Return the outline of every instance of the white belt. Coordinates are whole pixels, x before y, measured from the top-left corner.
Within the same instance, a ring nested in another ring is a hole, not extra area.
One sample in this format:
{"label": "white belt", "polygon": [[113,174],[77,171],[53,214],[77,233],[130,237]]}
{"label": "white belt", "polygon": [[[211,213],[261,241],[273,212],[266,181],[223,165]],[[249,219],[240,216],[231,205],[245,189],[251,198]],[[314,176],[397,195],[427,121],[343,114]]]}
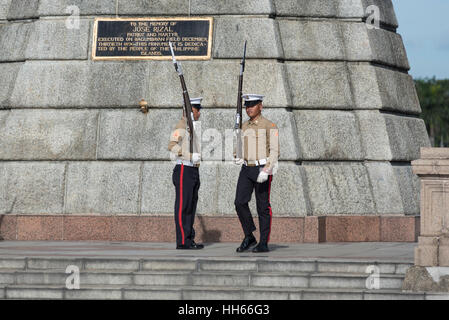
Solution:
{"label": "white belt", "polygon": [[262,160],[246,161],[245,159],[244,163],[246,166],[251,165],[259,166],[261,165],[265,165],[267,163],[267,159],[260,159]]}
{"label": "white belt", "polygon": [[193,167],[199,167],[200,164],[198,163],[194,164],[193,162],[185,160],[182,160],[178,159],[176,163],[181,165],[182,164],[186,166]]}

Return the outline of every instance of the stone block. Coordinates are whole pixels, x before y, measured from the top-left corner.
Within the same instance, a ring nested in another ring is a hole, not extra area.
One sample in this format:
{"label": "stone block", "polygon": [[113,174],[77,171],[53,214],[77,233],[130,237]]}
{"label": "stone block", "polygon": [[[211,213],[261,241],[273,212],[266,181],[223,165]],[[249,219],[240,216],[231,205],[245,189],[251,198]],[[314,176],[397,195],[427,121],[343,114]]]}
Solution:
{"label": "stone block", "polygon": [[393,170],[395,174],[402,200],[402,205],[404,209],[404,215],[420,215],[420,182],[418,176],[414,175],[410,166],[394,165],[393,163]]}
{"label": "stone block", "polygon": [[21,270],[25,269],[26,263],[25,259],[7,258],[5,258],[0,261],[0,269],[17,269]]}
{"label": "stone block", "polygon": [[376,75],[375,68],[368,64],[357,64],[351,63],[348,64],[349,76],[352,85],[352,89],[355,109],[379,109],[383,106],[382,103],[382,98],[379,91],[379,86]]}
{"label": "stone block", "polygon": [[345,60],[345,54],[340,27],[340,23],[323,21],[309,21],[287,20],[278,20],[279,28],[285,55],[285,59],[300,60]]}
{"label": "stone block", "polygon": [[89,299],[96,300],[122,300],[122,290],[118,289],[96,289],[98,288],[92,289],[85,289],[81,288],[78,290],[66,290],[64,298],[71,300],[91,300]]}
{"label": "stone block", "polygon": [[156,289],[149,290],[127,289],[123,289],[123,299],[128,300],[182,300],[182,291],[177,289],[171,290],[154,290]]}
{"label": "stone block", "polygon": [[262,261],[258,262],[258,272],[274,272],[285,273],[306,272],[316,272],[316,261],[272,261],[266,260],[268,261]]}
{"label": "stone block", "polygon": [[221,287],[225,286],[238,287],[249,287],[249,278],[248,274],[242,273],[241,274],[237,273],[230,273],[226,274],[220,273],[210,273],[200,272],[202,273],[193,274],[192,279],[192,285],[197,286],[204,286]]}
{"label": "stone block", "polygon": [[326,217],[325,229],[327,242],[380,242],[380,217],[376,215],[372,216],[332,216]]}
{"label": "stone block", "polygon": [[88,240],[95,241],[113,241],[111,232],[113,220],[110,216],[92,215],[88,214],[86,215],[73,215],[75,216],[68,215],[64,216],[64,231],[63,229],[64,240],[73,241],[84,241]]}
{"label": "stone block", "polygon": [[13,91],[17,75],[23,63],[0,63],[0,74],[2,75],[0,78],[0,108],[9,106],[10,102],[9,101],[12,91]]}
{"label": "stone block", "polygon": [[328,288],[351,289],[365,289],[366,277],[362,275],[352,276],[333,274],[314,274],[316,275],[311,275],[310,279],[309,288]]}
{"label": "stone block", "polygon": [[[16,84],[11,99],[12,106],[25,107],[55,107],[59,108],[76,107],[96,107],[100,106],[119,107],[138,106],[138,102],[142,98],[148,99],[148,71],[146,62],[99,62],[77,61],[28,61],[23,66],[18,75]],[[58,88],[58,94],[54,94],[54,88]]]}
{"label": "stone block", "polygon": [[64,270],[64,273],[68,265],[76,265],[80,269],[82,269],[83,262],[82,259],[68,259],[58,258],[54,259],[42,258],[29,258],[27,261],[27,269],[33,270],[34,269],[38,269],[36,270],[43,269],[49,272],[49,269],[55,269]]}
{"label": "stone block", "polygon": [[400,160],[407,161],[418,159],[421,146],[422,147],[429,147],[430,143],[424,121],[419,118],[399,116],[388,114],[384,114],[385,121],[393,159],[391,160],[402,161]]}
{"label": "stone block", "polygon": [[188,260],[171,260],[163,259],[165,260],[160,260],[142,261],[142,270],[165,271],[180,271],[184,270],[189,271],[195,271],[197,268],[197,262]]}
{"label": "stone block", "polygon": [[405,48],[401,35],[393,32],[389,32],[388,34],[390,39],[392,50],[393,55],[395,60],[395,66],[396,66],[402,69],[409,70],[410,70],[410,67]]}
{"label": "stone block", "polygon": [[371,57],[372,61],[391,66],[400,68],[405,70],[409,70],[410,68],[403,44],[401,36],[399,34],[381,29],[367,29],[366,32],[367,32],[372,52]]}
{"label": "stone block", "polygon": [[423,266],[421,267],[427,266],[431,267],[432,266],[438,266],[438,238],[434,237],[420,236],[418,239],[418,245],[415,249],[415,266]]}
{"label": "stone block", "polygon": [[387,162],[367,162],[365,164],[371,184],[377,213],[381,215],[395,215],[393,214],[403,215],[404,211],[403,204],[395,173],[391,164]]}
{"label": "stone block", "polygon": [[395,71],[380,67],[375,67],[368,65],[349,64],[350,75],[354,90],[354,98],[356,106],[363,108],[376,108],[386,110],[398,111],[411,114],[420,114],[421,110],[414,83],[411,76],[401,72]]}
{"label": "stone block", "polygon": [[362,300],[363,295],[362,292],[341,292],[344,290],[340,290],[337,292],[332,292],[320,291],[319,289],[315,289],[318,291],[304,291],[302,296],[302,300]]}
{"label": "stone block", "polygon": [[10,4],[12,0],[0,0],[0,21],[2,20],[6,20]]}
{"label": "stone block", "polygon": [[[0,239],[3,240],[17,240],[17,215],[11,214],[13,215],[9,215],[7,214],[5,215],[0,215]],[[2,268],[1,265],[0,263],[0,268]]]}
{"label": "stone block", "polygon": [[[23,23],[18,23],[0,24],[0,61],[25,61],[25,50],[27,46],[29,37],[33,24],[29,22],[25,22]],[[13,4],[18,3],[22,1],[14,1]]]}
{"label": "stone block", "polygon": [[[346,56],[345,57],[350,61],[370,61],[373,57],[374,52],[371,44],[371,40],[368,35],[368,30],[366,24],[362,22],[345,22],[339,24],[340,32],[341,32]],[[381,43],[385,43],[389,44],[389,39],[380,37],[379,40]]]}
{"label": "stone block", "polygon": [[336,12],[336,3],[333,1],[327,1],[305,0],[274,0],[276,11],[276,15],[281,16],[306,17],[335,17],[337,13]]}
{"label": "stone block", "polygon": [[38,288],[20,288],[10,287],[5,289],[6,293],[6,299],[48,299],[46,300],[53,299],[63,299],[63,288],[56,289],[44,288],[46,289]]}
{"label": "stone block", "polygon": [[382,114],[377,111],[360,111],[356,110],[355,114],[360,130],[361,143],[365,160],[391,160],[392,156],[386,126],[385,120]]}
{"label": "stone block", "polygon": [[26,59],[41,60],[75,60],[88,59],[88,54],[90,26],[90,20],[79,19],[79,29],[69,29],[66,25],[66,20],[39,20],[34,23],[25,52]]}
{"label": "stone block", "polygon": [[148,272],[143,273],[139,272],[134,275],[134,284],[138,285],[153,286],[188,286],[191,282],[191,274],[184,272],[170,272],[159,273],[155,272],[151,273],[146,273]]}
{"label": "stone block", "polygon": [[65,208],[65,213],[105,213],[109,214],[120,213],[138,213],[138,200],[140,179],[141,163],[137,162],[99,162],[69,162],[66,182],[67,186]]}
{"label": "stone block", "polygon": [[447,235],[439,238],[439,248],[438,252],[439,266],[444,267],[449,267],[449,235]]}
{"label": "stone block", "polygon": [[300,148],[300,157],[304,160],[360,160],[364,158],[360,141],[360,133],[357,124],[356,118],[352,112],[342,111],[308,110],[295,110],[294,112]]}
{"label": "stone block", "polygon": [[167,149],[171,132],[175,127],[176,123],[181,119],[182,111],[180,106],[179,110],[166,110],[155,109],[146,114],[141,113],[137,109],[133,110],[107,110],[101,111],[99,135],[98,159],[116,159],[169,160],[169,151]]}
{"label": "stone block", "polygon": [[345,63],[339,62],[289,62],[285,63],[292,96],[292,108],[324,108],[331,109],[335,108],[342,109],[348,109],[352,108],[352,97],[347,68]]}
{"label": "stone block", "polygon": [[111,270],[134,271],[139,271],[139,260],[130,260],[108,259],[86,259],[84,265],[84,270]]}
{"label": "stone block", "polygon": [[40,240],[47,241],[63,241],[63,216],[52,216],[42,215],[40,216],[19,216],[17,219],[17,240],[22,241]]}
{"label": "stone block", "polygon": [[29,214],[33,213],[37,214],[42,213],[61,213],[63,208],[65,163],[36,162],[5,162],[0,165],[0,213],[18,213]]}
{"label": "stone block", "polygon": [[280,290],[278,291],[253,290],[243,290],[243,295],[242,300],[288,300],[289,296],[289,292],[284,292]]}
{"label": "stone block", "polygon": [[38,10],[39,16],[60,16],[71,15],[75,13],[71,10],[70,6],[76,6],[79,11],[80,15],[116,15],[116,1],[104,0],[91,1],[79,0],[40,0],[40,2]]}
{"label": "stone block", "polygon": [[373,198],[367,170],[362,164],[354,163],[332,163],[332,164],[316,162],[317,163],[303,163],[306,176],[307,185],[312,211],[312,215],[316,216],[329,215],[368,215],[376,213],[375,206],[375,202]]}
{"label": "stone block", "polygon": [[29,0],[27,1],[11,1],[7,17],[8,20],[16,20],[33,18],[37,18],[38,14],[39,0]]}
{"label": "stone block", "polygon": [[199,289],[194,288],[190,289],[182,289],[182,299],[189,300],[241,300],[244,292],[240,289],[230,289],[226,290],[220,289],[208,289],[210,288],[203,289]]}
{"label": "stone block", "polygon": [[167,16],[174,15],[184,15],[184,16],[189,14],[189,0],[154,0],[150,1],[144,0],[128,0],[124,1],[119,1],[119,13],[122,15],[144,15],[148,16],[161,15]]}
{"label": "stone block", "polygon": [[240,272],[257,271],[257,263],[254,261],[236,261],[214,260],[199,260],[199,271],[236,271]]}
{"label": "stone block", "polygon": [[[181,63],[190,97],[202,96],[204,98],[202,102],[203,106],[216,108],[227,107],[235,108],[236,104],[238,85],[238,77],[240,66],[240,60],[214,60],[205,62],[186,61]],[[284,65],[273,61],[259,60],[247,60],[245,70],[243,89],[244,93],[250,93],[257,92],[265,95],[264,107],[287,107],[289,103],[289,90],[286,83]],[[172,62],[149,62],[149,92],[147,101],[151,107],[178,107],[182,105],[182,93],[178,76],[175,71]],[[207,90],[203,86],[208,83]],[[160,75],[164,75],[161,79]]]}
{"label": "stone block", "polygon": [[31,117],[29,111],[23,110],[12,110],[10,111],[0,111],[0,151],[0,159],[5,160],[34,160],[95,159],[96,155],[96,143],[98,111],[72,110],[34,110]]}
{"label": "stone block", "polygon": [[417,115],[421,113],[421,110],[414,82],[410,75],[400,72],[394,71],[384,68],[377,67],[375,68],[380,95],[382,102],[382,109],[390,110],[394,110]]}
{"label": "stone block", "polygon": [[398,242],[403,241],[412,242],[416,242],[419,232],[419,226],[418,222],[419,220],[413,217],[395,216],[388,217],[381,217],[381,242]]}
{"label": "stone block", "polygon": [[365,13],[364,10],[365,8],[362,3],[361,0],[340,0],[336,1],[336,6],[337,16],[341,18],[358,18],[363,17]]}
{"label": "stone block", "polygon": [[[283,53],[279,35],[277,32],[277,25],[274,19],[262,18],[240,19],[233,17],[231,18],[215,18],[213,57],[217,59],[230,58],[241,58],[243,53],[244,41],[250,40],[247,46],[246,58],[267,58],[278,59],[283,58]],[[234,36],[229,37],[230,33]]]}
{"label": "stone block", "polygon": [[175,188],[172,181],[173,168],[175,167],[175,163],[165,162],[145,162],[144,165],[142,175],[142,190],[141,211],[142,213],[163,214],[171,214],[174,212],[175,194]]}
{"label": "stone block", "polygon": [[218,1],[214,1],[192,0],[190,6],[190,13],[194,15],[244,15],[265,15],[274,14],[274,8],[271,0],[252,0],[242,1],[238,0]]}
{"label": "stone block", "polygon": [[252,275],[250,281],[250,286],[255,287],[285,287],[292,288],[290,287],[301,288],[307,288],[308,286],[309,279],[308,275],[304,274],[302,275],[298,274],[284,275],[280,274],[258,273]]}

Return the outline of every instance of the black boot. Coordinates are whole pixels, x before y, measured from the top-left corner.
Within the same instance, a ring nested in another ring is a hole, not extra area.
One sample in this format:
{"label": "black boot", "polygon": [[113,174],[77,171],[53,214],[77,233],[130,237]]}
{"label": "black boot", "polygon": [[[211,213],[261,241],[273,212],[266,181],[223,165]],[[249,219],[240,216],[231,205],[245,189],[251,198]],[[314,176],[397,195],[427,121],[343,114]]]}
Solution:
{"label": "black boot", "polygon": [[264,252],[269,252],[269,250],[267,244],[263,243],[260,243],[251,251],[255,253]]}
{"label": "black boot", "polygon": [[251,233],[250,235],[246,236],[240,246],[241,247],[238,247],[236,251],[239,252],[243,252],[248,249],[252,246],[253,246],[257,244],[257,242],[255,238]]}
{"label": "black boot", "polygon": [[191,243],[191,247],[195,248],[196,249],[200,249],[204,248],[204,245],[203,244],[199,244],[192,240]]}

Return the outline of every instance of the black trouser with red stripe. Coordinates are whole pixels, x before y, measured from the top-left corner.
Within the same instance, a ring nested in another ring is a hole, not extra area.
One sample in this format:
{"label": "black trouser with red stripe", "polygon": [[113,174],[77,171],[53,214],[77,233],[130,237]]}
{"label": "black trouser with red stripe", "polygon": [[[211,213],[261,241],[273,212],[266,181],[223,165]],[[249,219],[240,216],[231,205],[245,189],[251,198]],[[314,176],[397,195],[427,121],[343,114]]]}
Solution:
{"label": "black trouser with red stripe", "polygon": [[243,165],[238,179],[235,202],[236,210],[244,232],[246,237],[256,230],[256,229],[248,204],[251,199],[252,192],[255,191],[257,210],[259,218],[260,238],[260,243],[265,244],[269,243],[271,229],[272,213],[270,202],[270,198],[272,175],[270,175],[267,181],[263,183],[257,183],[257,178],[263,166],[250,167]]}
{"label": "black trouser with red stripe", "polygon": [[176,240],[177,246],[181,245],[190,246],[195,236],[195,232],[193,228],[194,221],[198,199],[198,192],[200,185],[199,172],[198,168],[177,164],[174,169],[172,178],[176,191],[175,212]]}

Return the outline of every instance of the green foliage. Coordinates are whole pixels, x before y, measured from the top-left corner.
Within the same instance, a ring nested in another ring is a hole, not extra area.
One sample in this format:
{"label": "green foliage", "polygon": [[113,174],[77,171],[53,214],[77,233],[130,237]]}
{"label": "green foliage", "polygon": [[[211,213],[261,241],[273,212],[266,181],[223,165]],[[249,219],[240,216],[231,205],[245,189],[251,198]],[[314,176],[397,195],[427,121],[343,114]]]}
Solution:
{"label": "green foliage", "polygon": [[422,110],[421,118],[424,119],[432,146],[438,147],[445,146],[445,147],[449,146],[449,79],[441,80],[437,80],[434,78],[427,78],[423,79],[419,79],[415,80],[415,83]]}

